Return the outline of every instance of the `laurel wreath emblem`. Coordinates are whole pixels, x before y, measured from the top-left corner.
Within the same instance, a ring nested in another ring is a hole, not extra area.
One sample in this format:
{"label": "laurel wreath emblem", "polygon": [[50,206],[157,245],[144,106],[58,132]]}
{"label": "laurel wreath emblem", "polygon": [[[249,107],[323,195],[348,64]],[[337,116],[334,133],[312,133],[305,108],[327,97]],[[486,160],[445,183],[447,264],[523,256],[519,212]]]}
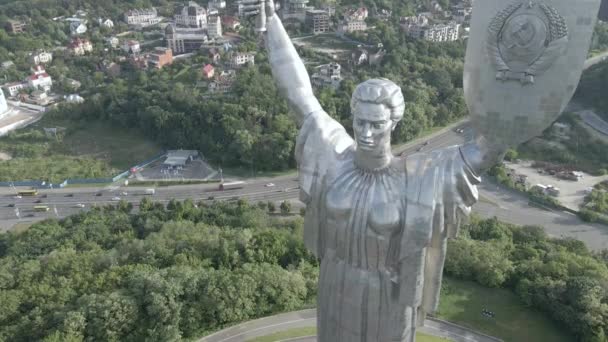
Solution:
{"label": "laurel wreath emblem", "polygon": [[[548,20],[549,26],[549,31],[545,43],[545,48],[542,54],[519,76],[522,83],[534,83],[534,77],[541,74],[548,69],[565,50],[568,40],[568,29],[565,18],[559,14],[556,9],[544,3],[537,3],[539,7]],[[496,78],[505,81],[509,79],[510,68],[504,60],[499,48],[500,35],[507,20],[527,3],[529,7],[533,7],[534,1],[519,1],[509,5],[504,9],[498,12],[491,22],[488,28],[487,51],[491,61],[497,71]]]}

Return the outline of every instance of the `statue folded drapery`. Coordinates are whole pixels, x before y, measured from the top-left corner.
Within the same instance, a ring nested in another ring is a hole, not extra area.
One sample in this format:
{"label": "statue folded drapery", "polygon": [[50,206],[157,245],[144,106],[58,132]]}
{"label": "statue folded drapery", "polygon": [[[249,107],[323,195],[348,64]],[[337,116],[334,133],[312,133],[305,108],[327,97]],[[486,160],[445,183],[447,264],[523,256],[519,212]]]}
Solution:
{"label": "statue folded drapery", "polygon": [[318,298],[318,341],[413,341],[417,317],[420,323],[424,318],[424,313],[436,310],[446,249],[446,238],[455,235],[459,223],[477,198],[476,185],[479,179],[465,161],[457,146],[430,153],[415,154],[404,158],[395,158],[383,168],[372,170],[361,169],[354,163],[356,144],[339,124],[320,110],[308,116],[302,125],[296,147],[302,199],[307,205],[304,236],[306,246],[321,259]]}

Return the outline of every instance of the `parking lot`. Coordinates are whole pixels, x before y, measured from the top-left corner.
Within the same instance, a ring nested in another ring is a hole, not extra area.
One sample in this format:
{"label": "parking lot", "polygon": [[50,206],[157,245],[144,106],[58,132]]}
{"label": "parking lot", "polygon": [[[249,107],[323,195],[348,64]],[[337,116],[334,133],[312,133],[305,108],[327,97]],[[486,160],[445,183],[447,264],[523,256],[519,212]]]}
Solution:
{"label": "parking lot", "polygon": [[209,180],[219,178],[219,174],[210,166],[204,161],[200,159],[196,159],[189,162],[184,166],[174,167],[170,168],[164,165],[162,161],[151,165],[138,172],[136,177],[139,180]]}
{"label": "parking lot", "polygon": [[561,204],[570,209],[575,210],[579,210],[584,201],[584,199],[587,194],[586,190],[603,181],[608,180],[608,176],[604,176],[598,177],[590,175],[584,173],[584,177],[578,181],[564,180],[554,176],[544,173],[539,173],[537,169],[532,167],[532,162],[528,161],[524,161],[520,163],[504,163],[507,168],[514,169],[517,174],[525,175],[528,177],[527,181],[531,187],[537,184],[550,185],[559,188],[560,193],[557,198]]}

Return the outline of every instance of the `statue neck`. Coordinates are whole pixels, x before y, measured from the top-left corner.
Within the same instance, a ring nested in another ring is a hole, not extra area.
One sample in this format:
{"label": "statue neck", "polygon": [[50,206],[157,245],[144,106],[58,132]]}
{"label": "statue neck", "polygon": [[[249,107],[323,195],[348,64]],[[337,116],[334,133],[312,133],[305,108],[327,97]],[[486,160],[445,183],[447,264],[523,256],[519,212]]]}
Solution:
{"label": "statue neck", "polygon": [[356,150],[355,157],[355,165],[360,169],[367,171],[374,171],[383,169],[389,166],[393,158],[393,156],[390,150],[385,151],[381,154],[376,154],[360,150]]}

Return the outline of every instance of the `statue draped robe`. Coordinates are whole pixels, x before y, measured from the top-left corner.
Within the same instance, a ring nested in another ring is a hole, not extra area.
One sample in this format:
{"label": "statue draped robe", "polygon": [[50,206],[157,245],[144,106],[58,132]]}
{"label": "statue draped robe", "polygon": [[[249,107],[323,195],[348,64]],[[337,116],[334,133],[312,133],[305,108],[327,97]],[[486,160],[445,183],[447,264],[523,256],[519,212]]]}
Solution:
{"label": "statue draped robe", "polygon": [[357,167],[354,160],[356,145],[342,126],[322,111],[310,113],[304,120],[297,140],[296,153],[299,168],[300,198],[307,206],[304,231],[305,244],[321,261],[318,291],[317,316],[318,338],[319,342],[359,342],[414,341],[416,327],[421,325],[427,312],[433,312],[437,309],[447,238],[455,236],[461,220],[466,217],[478,197],[476,186],[480,180],[468,165],[460,149],[456,146],[429,153],[419,153],[403,158],[395,158],[388,167],[377,170],[364,170]]}

